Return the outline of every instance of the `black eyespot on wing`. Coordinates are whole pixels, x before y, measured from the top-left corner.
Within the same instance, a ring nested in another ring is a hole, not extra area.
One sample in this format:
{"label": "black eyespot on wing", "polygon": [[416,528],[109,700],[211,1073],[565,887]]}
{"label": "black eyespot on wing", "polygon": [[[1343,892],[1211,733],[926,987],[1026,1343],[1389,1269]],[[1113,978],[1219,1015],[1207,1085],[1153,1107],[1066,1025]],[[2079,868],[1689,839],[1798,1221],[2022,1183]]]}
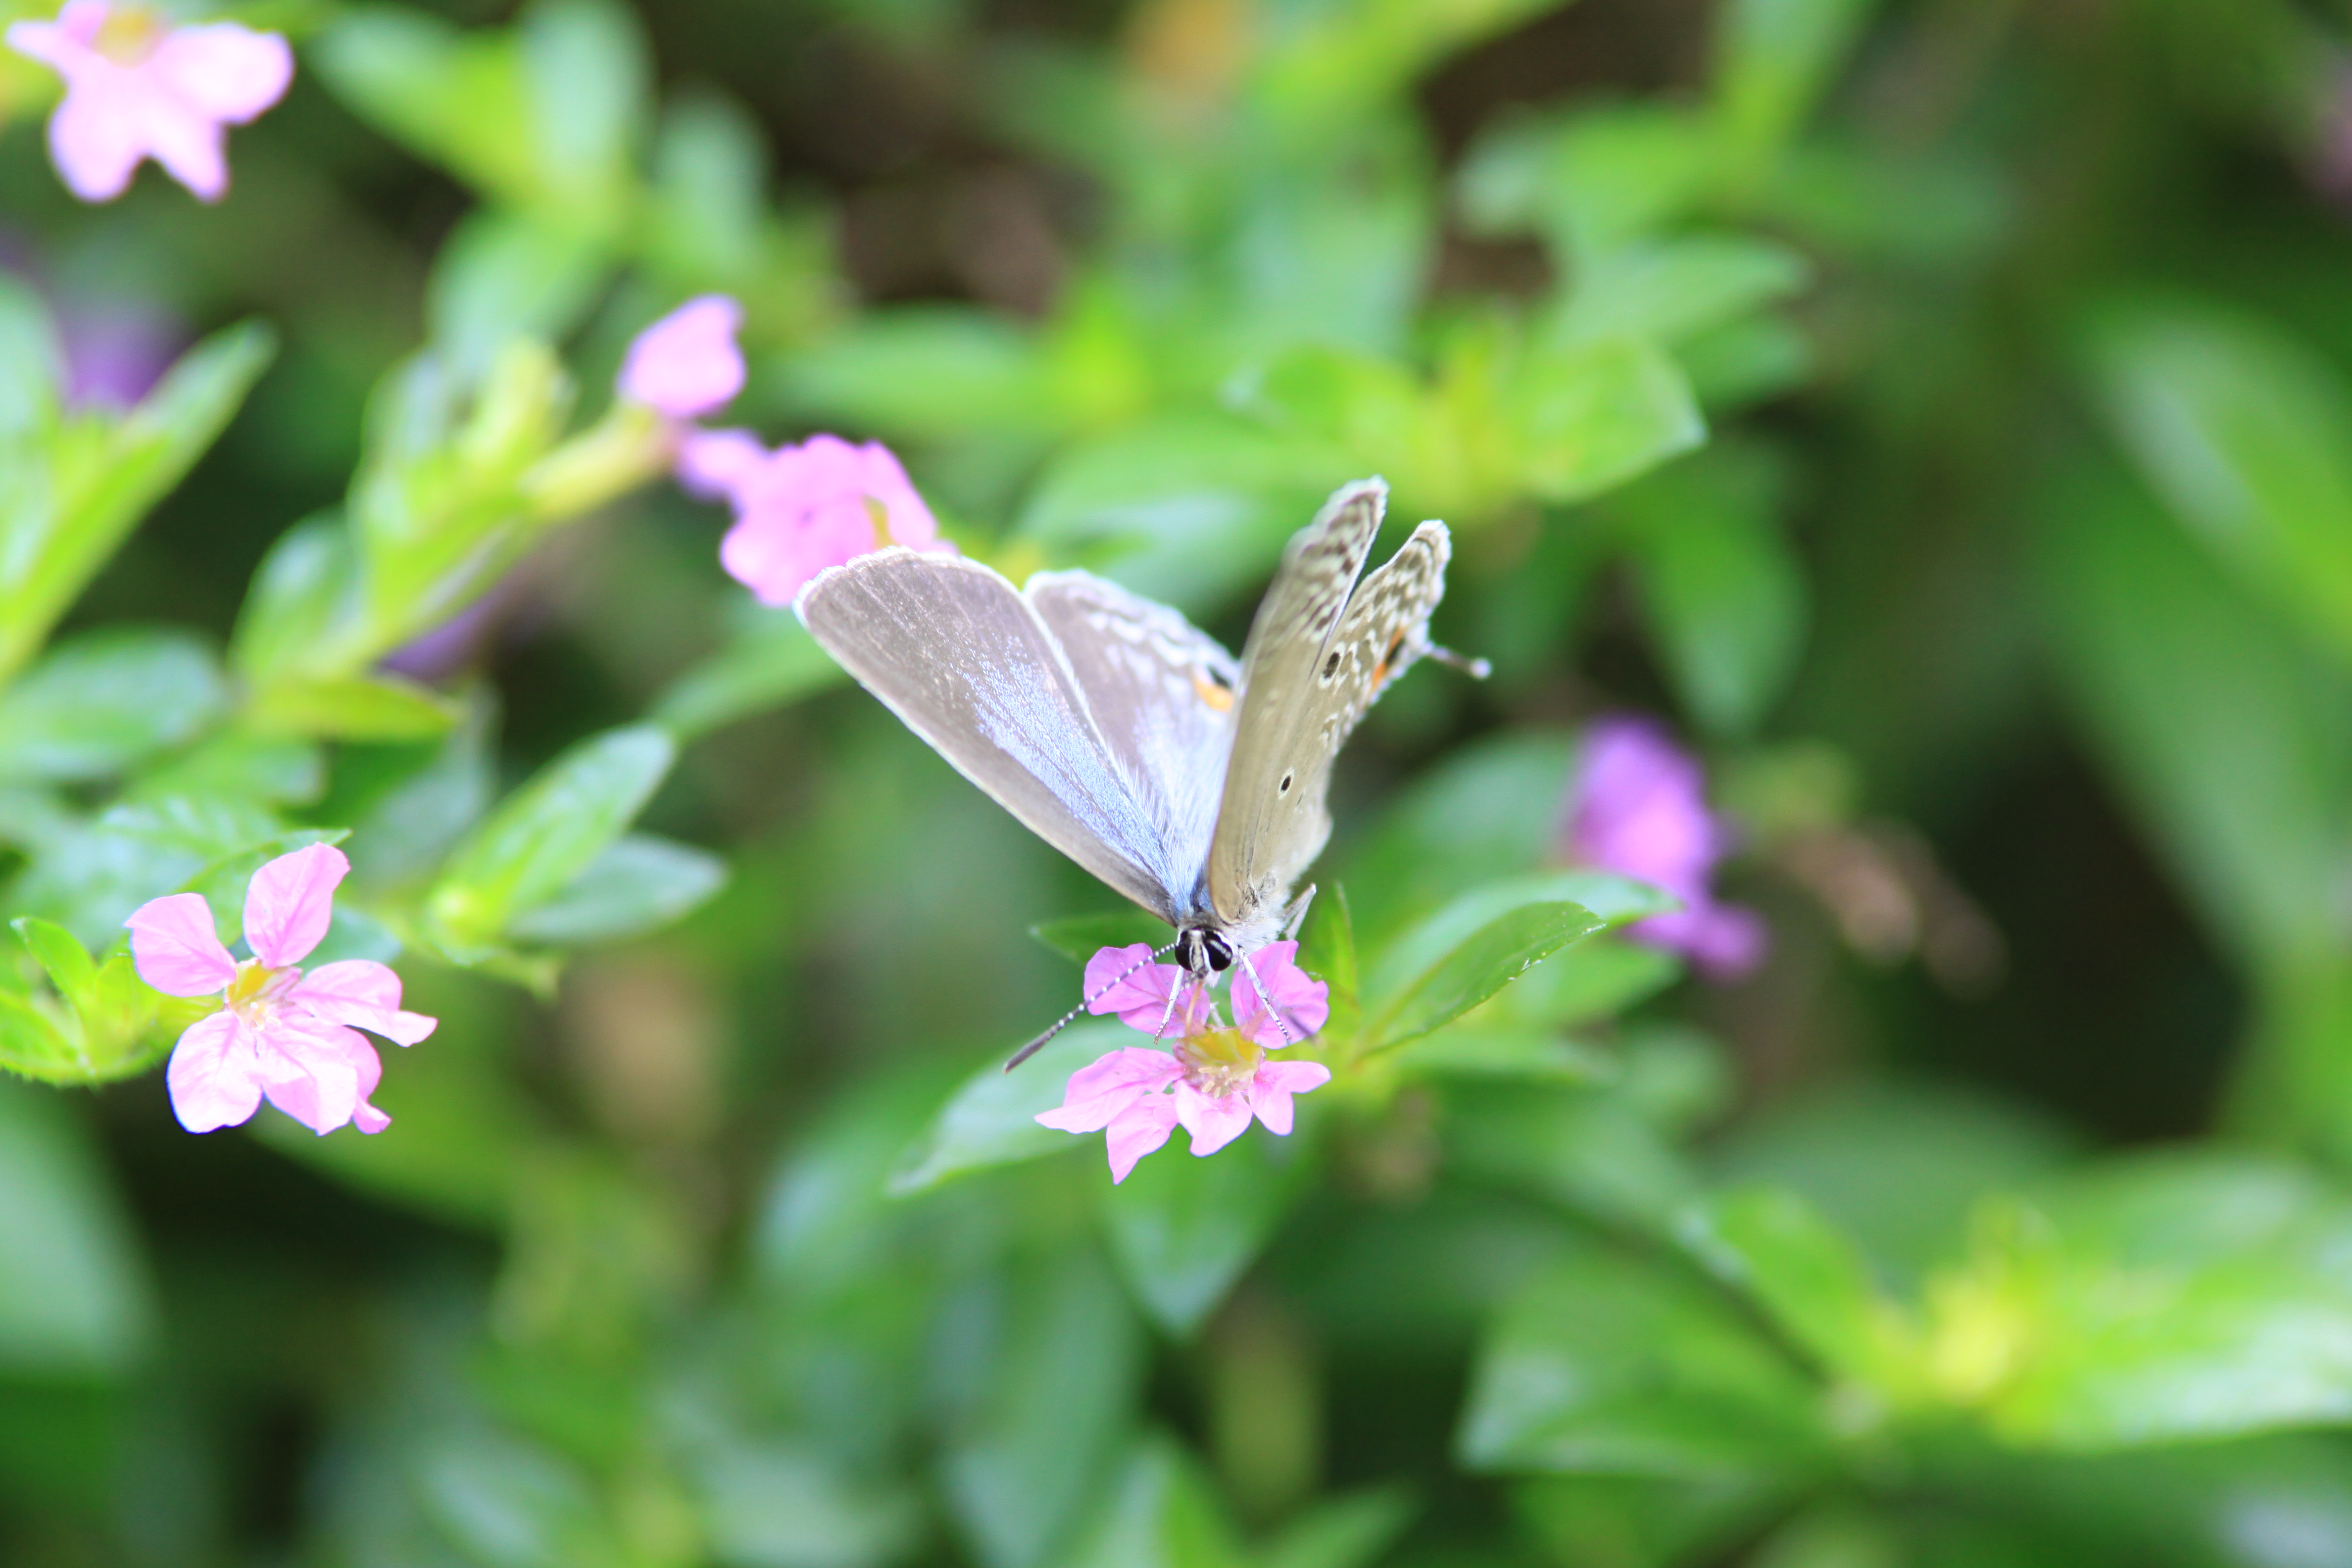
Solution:
{"label": "black eyespot on wing", "polygon": [[1339,650],[1334,649],[1328,656],[1321,672],[1321,679],[1326,681],[1332,679],[1336,674],[1339,664],[1341,656]]}
{"label": "black eyespot on wing", "polygon": [[1286,795],[1293,785],[1293,773],[1286,771],[1278,784],[1278,794]]}

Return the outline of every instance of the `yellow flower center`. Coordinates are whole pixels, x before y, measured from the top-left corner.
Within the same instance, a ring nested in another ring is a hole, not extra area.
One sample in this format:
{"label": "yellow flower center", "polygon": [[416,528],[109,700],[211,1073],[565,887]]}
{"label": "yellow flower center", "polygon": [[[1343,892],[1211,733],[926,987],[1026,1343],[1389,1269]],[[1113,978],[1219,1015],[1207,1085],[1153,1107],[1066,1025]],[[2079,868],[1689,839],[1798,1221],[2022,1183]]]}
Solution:
{"label": "yellow flower center", "polygon": [[134,67],[148,58],[166,32],[160,16],[142,5],[112,6],[100,26],[92,44],[96,51],[109,60],[124,67]]}
{"label": "yellow flower center", "polygon": [[276,1000],[300,973],[293,967],[273,969],[265,965],[257,959],[248,959],[238,964],[235,976],[223,994],[226,1005],[251,1026],[258,1026],[265,1023],[274,1011]]}
{"label": "yellow flower center", "polygon": [[1217,1028],[1179,1040],[1174,1053],[1184,1068],[1186,1079],[1201,1092],[1215,1100],[1248,1089],[1263,1059],[1263,1050],[1234,1028]]}

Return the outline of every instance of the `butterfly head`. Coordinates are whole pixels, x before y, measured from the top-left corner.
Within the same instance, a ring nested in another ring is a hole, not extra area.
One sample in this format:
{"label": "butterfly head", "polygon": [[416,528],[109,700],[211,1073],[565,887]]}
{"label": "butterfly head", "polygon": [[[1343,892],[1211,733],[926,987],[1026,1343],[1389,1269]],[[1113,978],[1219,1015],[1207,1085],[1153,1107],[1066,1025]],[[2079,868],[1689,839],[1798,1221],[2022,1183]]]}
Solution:
{"label": "butterfly head", "polygon": [[1191,926],[1180,931],[1177,942],[1177,954],[1181,964],[1188,973],[1198,979],[1207,979],[1228,969],[1234,962],[1234,951],[1226,937],[1218,930],[1203,926]]}

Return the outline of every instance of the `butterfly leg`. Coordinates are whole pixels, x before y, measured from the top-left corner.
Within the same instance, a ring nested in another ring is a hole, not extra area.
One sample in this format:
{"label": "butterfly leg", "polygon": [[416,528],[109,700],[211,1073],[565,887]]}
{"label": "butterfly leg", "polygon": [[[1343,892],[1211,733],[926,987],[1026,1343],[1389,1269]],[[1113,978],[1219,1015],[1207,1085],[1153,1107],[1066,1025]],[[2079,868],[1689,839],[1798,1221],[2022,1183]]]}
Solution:
{"label": "butterfly leg", "polygon": [[1292,940],[1301,928],[1317,890],[1317,886],[1311,883],[1291,904],[1286,911],[1277,940]]}
{"label": "butterfly leg", "polygon": [[[1276,1024],[1283,1037],[1285,1048],[1299,1044],[1304,1036],[1294,1032],[1284,1008],[1273,1000],[1245,953],[1236,955],[1238,963],[1250,978],[1261,1002]],[[1240,1021],[1236,1004],[1236,1022]]]}

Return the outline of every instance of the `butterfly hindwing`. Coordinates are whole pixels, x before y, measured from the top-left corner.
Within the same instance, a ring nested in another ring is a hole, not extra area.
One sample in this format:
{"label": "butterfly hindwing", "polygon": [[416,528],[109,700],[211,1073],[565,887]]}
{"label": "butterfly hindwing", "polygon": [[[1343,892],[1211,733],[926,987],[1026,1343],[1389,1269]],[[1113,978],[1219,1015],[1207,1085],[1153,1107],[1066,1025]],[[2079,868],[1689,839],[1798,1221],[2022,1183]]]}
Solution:
{"label": "butterfly hindwing", "polygon": [[1178,916],[1179,883],[1189,895],[1198,859],[1173,862],[1162,826],[1131,786],[1130,773],[1100,732],[1067,655],[1031,603],[998,573],[965,558],[890,548],[825,571],[808,584],[794,605],[801,620],[827,652],[947,761],[1027,826],[1105,883],[1172,925]]}
{"label": "butterfly hindwing", "polygon": [[1060,645],[1098,731],[1134,795],[1159,828],[1169,865],[1188,879],[1204,863],[1234,731],[1240,668],[1230,654],[1176,611],[1083,571],[1038,573],[1024,586],[1024,595]]}
{"label": "butterfly hindwing", "polygon": [[1290,544],[1253,626],[1244,654],[1241,713],[1207,864],[1207,896],[1220,920],[1232,928],[1258,924],[1288,895],[1290,884],[1321,848],[1330,828],[1325,796],[1332,758],[1387,672],[1373,679],[1370,666],[1349,659],[1348,643],[1356,585],[1385,511],[1386,486],[1375,479],[1343,487]]}

